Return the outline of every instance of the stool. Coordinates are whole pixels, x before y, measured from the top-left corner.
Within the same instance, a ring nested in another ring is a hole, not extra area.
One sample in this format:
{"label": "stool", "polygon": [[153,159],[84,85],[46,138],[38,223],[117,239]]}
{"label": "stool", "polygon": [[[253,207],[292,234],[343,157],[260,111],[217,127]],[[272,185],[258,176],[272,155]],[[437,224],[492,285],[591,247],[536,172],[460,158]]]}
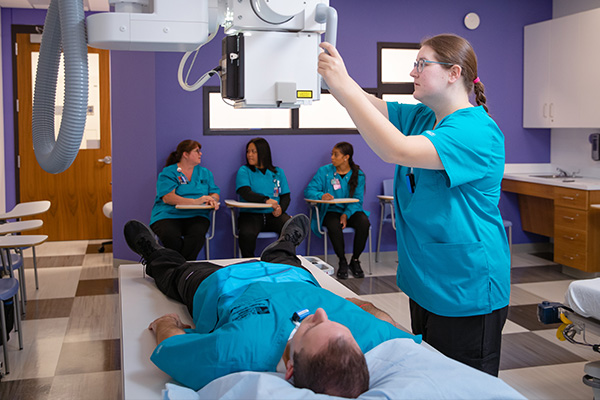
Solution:
{"label": "stool", "polygon": [[4,311],[4,306],[3,302],[7,300],[12,299],[15,309],[15,319],[19,340],[19,350],[23,350],[23,344],[21,322],[19,304],[17,297],[19,282],[13,278],[0,279],[0,302],[0,320],[2,336],[2,342],[4,354],[5,374],[9,374],[9,361],[7,345],[8,345],[6,326],[6,317]]}
{"label": "stool", "polygon": [[507,228],[508,234],[509,248],[511,256],[512,259],[512,222],[508,220],[503,220],[503,225],[506,230]]}
{"label": "stool", "polygon": [[[8,275],[13,279],[15,269],[18,273],[18,281],[20,286],[21,292],[21,303],[24,311],[25,309],[25,304],[27,300],[25,279],[24,266],[23,258],[21,254],[17,252],[13,253],[8,249],[0,249],[0,253],[2,260],[2,265],[5,273],[8,272]],[[7,254],[11,256],[7,259]],[[1,250],[7,250],[5,252]]]}

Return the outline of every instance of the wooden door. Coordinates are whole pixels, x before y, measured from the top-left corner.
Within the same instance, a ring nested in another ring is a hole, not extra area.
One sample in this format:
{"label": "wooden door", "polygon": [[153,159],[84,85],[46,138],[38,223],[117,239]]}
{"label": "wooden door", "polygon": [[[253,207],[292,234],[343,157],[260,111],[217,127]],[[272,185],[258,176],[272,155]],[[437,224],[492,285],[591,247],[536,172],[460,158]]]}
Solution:
{"label": "wooden door", "polygon": [[[100,112],[99,124],[100,140],[86,142],[97,148],[81,149],[72,165],[65,172],[58,174],[47,173],[39,166],[35,157],[32,140],[32,104],[33,92],[32,53],[39,52],[39,44],[30,42],[30,34],[17,34],[17,49],[16,64],[18,107],[18,157],[19,202],[38,200],[51,200],[50,211],[38,217],[44,220],[44,225],[37,233],[47,234],[50,240],[68,240],[103,239],[112,237],[112,221],[103,215],[102,208],[105,203],[111,200],[111,170],[110,159],[102,160],[111,155],[110,132],[109,55],[108,51],[88,48],[88,53],[97,53],[99,84],[99,107],[91,108],[88,112],[88,123],[91,113]],[[62,107],[62,103],[57,102],[56,107]]]}

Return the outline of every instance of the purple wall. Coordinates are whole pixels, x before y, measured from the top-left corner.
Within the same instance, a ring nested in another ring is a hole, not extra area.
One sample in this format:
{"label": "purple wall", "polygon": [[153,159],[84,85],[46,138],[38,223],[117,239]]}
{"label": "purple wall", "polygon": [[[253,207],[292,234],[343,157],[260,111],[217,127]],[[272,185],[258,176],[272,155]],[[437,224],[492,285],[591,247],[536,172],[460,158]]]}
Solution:
{"label": "purple wall", "polygon": [[[522,98],[523,26],[552,18],[552,0],[496,0],[483,2],[474,0],[437,0],[417,1],[373,0],[367,3],[362,0],[329,0],[339,13],[338,48],[344,58],[350,74],[364,87],[376,87],[376,45],[377,41],[418,42],[425,36],[448,32],[459,34],[471,41],[479,57],[479,72],[486,91],[491,112],[506,136],[506,163],[546,163],[550,161],[550,134],[546,131],[522,129]],[[122,226],[128,219],[135,218],[148,222],[153,201],[156,177],[168,153],[183,139],[194,138],[203,144],[203,165],[213,171],[216,182],[221,188],[223,199],[235,197],[234,185],[235,173],[244,160],[244,146],[252,136],[202,136],[202,91],[188,93],[178,87],[176,73],[181,55],[172,53],[141,53],[113,52],[111,62],[112,86],[114,241],[115,258],[138,259],[127,248],[122,237]],[[366,209],[371,212],[374,248],[379,217],[379,207],[375,196],[381,193],[381,180],[393,177],[394,167],[379,160],[358,135],[312,135],[308,136],[267,136],[274,154],[274,163],[284,169],[291,187],[292,197],[289,213],[307,212],[302,196],[302,191],[318,167],[329,162],[330,149],[337,141],[348,140],[355,148],[355,159],[367,175]],[[224,208],[218,212],[216,239],[211,242],[211,255],[215,258],[229,258],[233,253],[229,211]],[[505,193],[500,201],[503,215],[514,222],[514,244],[541,239],[527,236],[520,230],[518,210],[515,197]],[[199,74],[217,65],[221,52],[221,34],[201,50],[194,70]],[[6,54],[3,60],[5,79],[5,116],[12,116],[12,94],[7,83],[11,81],[10,56]],[[481,16],[481,26],[475,31],[468,31],[462,23],[464,16],[473,10]],[[387,227],[381,249],[388,251],[395,249],[395,238],[391,227]],[[2,20],[4,33],[15,19],[6,17],[3,9]],[[322,241],[315,241],[313,254],[322,254]],[[7,175],[14,174],[14,169],[7,156]],[[3,35],[3,45],[5,50],[11,35]],[[7,120],[6,132],[13,132]],[[215,77],[208,84],[217,85]]]}

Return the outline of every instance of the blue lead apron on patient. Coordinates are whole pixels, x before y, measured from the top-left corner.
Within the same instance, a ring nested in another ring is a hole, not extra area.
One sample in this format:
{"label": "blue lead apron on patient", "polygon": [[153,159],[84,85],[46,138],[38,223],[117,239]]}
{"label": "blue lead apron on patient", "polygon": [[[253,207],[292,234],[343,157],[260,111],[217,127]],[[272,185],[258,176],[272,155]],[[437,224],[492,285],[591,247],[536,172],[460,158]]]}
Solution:
{"label": "blue lead apron on patient", "polygon": [[[277,166],[275,173],[267,168],[263,174],[259,169],[251,170],[248,166],[244,165],[238,171],[236,178],[236,191],[242,187],[248,186],[254,192],[268,197],[275,200],[280,204],[280,195],[290,193],[288,183],[284,171]],[[261,208],[253,209],[243,209],[243,212],[256,213],[271,213],[273,210],[269,208]],[[247,202],[242,197],[239,202]]]}
{"label": "blue lead apron on patient", "polygon": [[311,274],[301,268],[262,262],[252,262],[234,265],[215,272],[200,285],[194,298],[194,321],[196,328],[183,335],[174,336],[162,341],[151,356],[151,360],[162,370],[182,384],[197,390],[216,378],[238,371],[275,371],[294,325],[291,318],[294,312],[306,308],[313,312],[320,307],[327,312],[329,319],[343,324],[348,327],[364,352],[387,340],[395,338],[411,338],[420,343],[420,337],[415,337],[392,326],[363,311],[352,303],[320,287]]}
{"label": "blue lead apron on patient", "polygon": [[215,184],[212,172],[205,168],[198,165],[194,167],[191,179],[189,181],[183,172],[177,171],[177,164],[173,164],[164,168],[157,180],[157,193],[152,211],[150,224],[163,219],[188,218],[198,216],[202,216],[208,219],[210,210],[202,209],[188,209],[184,210],[176,209],[174,205],[167,204],[161,199],[167,194],[175,190],[175,194],[187,198],[197,198],[214,193],[220,194],[220,189]]}
{"label": "blue lead apron on patient", "polygon": [[[510,288],[510,257],[507,239],[498,207],[501,181],[504,169],[504,136],[498,127],[481,106],[458,110],[446,117],[433,129],[436,118],[432,110],[422,104],[414,105],[388,103],[389,120],[405,135],[425,135],[433,144],[446,170],[432,170],[397,166],[394,186],[399,265],[397,275],[398,286],[412,299],[429,311],[442,316],[455,317],[487,314],[508,305]],[[414,173],[415,185],[413,194],[407,184],[406,174]]]}

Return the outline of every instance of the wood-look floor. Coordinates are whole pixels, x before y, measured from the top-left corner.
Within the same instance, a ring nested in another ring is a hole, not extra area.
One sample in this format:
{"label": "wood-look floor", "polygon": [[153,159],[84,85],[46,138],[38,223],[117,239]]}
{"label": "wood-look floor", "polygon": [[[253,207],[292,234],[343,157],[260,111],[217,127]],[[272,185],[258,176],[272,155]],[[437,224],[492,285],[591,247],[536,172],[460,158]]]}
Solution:
{"label": "wood-look floor", "polygon": [[[113,267],[111,248],[107,247],[107,253],[97,253],[100,241],[47,242],[37,249],[40,289],[35,290],[31,254],[26,255],[27,312],[23,324],[25,348],[18,351],[16,334],[11,335],[9,344],[11,373],[0,380],[0,399],[39,400],[64,399],[122,399],[118,269]],[[585,362],[600,360],[600,355],[584,347],[558,341],[555,335],[557,325],[541,325],[536,316],[537,304],[543,300],[562,301],[567,286],[574,279],[564,274],[561,267],[548,260],[548,254],[513,254],[511,302],[507,324],[504,329],[500,377],[527,397],[533,399],[592,399],[592,390],[581,383]],[[381,262],[373,264],[374,274],[361,279],[350,278],[342,282],[363,298],[372,302],[392,315],[407,331],[411,330],[407,296],[398,289],[395,283],[395,254],[383,253]],[[588,336],[588,340],[600,344],[600,338]]]}

